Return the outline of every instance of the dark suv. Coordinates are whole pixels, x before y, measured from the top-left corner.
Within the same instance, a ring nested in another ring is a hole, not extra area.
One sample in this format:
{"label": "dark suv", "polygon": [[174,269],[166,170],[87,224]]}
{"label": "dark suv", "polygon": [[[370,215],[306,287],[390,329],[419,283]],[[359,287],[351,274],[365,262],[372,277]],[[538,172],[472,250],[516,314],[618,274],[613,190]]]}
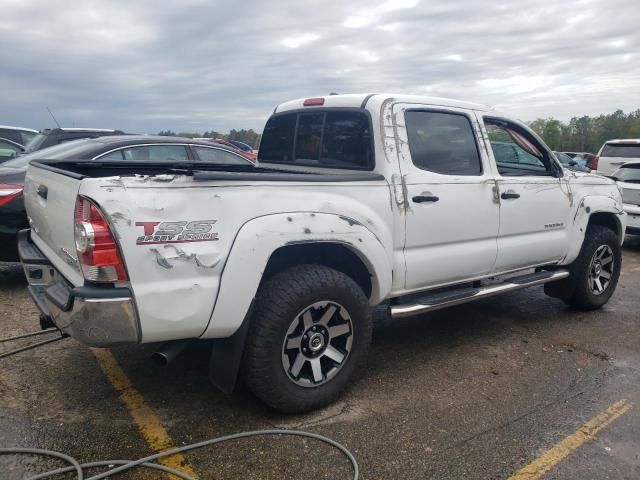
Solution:
{"label": "dark suv", "polygon": [[73,140],[96,137],[116,135],[122,135],[125,133],[119,130],[85,128],[56,128],[42,130],[25,146],[25,153],[29,153],[62,143]]}

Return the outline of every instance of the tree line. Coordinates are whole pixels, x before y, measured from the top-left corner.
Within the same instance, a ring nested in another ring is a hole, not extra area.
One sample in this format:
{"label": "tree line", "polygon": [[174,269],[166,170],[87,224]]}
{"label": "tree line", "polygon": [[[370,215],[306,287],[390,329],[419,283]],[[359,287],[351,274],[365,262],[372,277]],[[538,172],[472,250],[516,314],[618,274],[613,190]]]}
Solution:
{"label": "tree line", "polygon": [[252,129],[247,130],[245,129],[238,130],[232,129],[227,135],[213,130],[201,133],[197,132],[181,132],[177,133],[170,130],[164,130],[159,132],[158,135],[163,136],[177,136],[189,138],[215,138],[227,140],[236,140],[247,144],[256,149],[258,146],[260,141],[261,135]]}
{"label": "tree line", "polygon": [[547,145],[555,151],[568,151],[597,153],[605,141],[613,139],[630,138],[640,138],[640,109],[626,115],[622,110],[616,110],[613,114],[594,116],[572,117],[568,123],[552,118],[539,118],[527,124],[542,137]]}

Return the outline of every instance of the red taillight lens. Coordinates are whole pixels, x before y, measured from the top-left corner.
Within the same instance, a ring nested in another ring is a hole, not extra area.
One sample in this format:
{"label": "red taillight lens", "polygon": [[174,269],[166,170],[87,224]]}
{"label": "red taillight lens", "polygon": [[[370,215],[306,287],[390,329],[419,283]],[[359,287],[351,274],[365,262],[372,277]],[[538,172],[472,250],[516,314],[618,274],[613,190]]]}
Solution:
{"label": "red taillight lens", "polygon": [[595,156],[591,161],[589,165],[587,166],[592,170],[597,170],[598,166],[599,158],[599,156]]}
{"label": "red taillight lens", "polygon": [[324,104],[325,99],[322,97],[317,97],[315,98],[311,98],[304,100],[303,105],[304,106],[320,106]]}
{"label": "red taillight lens", "polygon": [[7,184],[0,184],[0,206],[5,205],[11,201],[21,196],[23,191],[23,185]]}
{"label": "red taillight lens", "polygon": [[74,220],[74,228],[76,248],[80,265],[86,279],[95,282],[107,282],[128,281],[128,276],[119,249],[109,225],[99,208],[89,199],[79,196],[76,202]]}

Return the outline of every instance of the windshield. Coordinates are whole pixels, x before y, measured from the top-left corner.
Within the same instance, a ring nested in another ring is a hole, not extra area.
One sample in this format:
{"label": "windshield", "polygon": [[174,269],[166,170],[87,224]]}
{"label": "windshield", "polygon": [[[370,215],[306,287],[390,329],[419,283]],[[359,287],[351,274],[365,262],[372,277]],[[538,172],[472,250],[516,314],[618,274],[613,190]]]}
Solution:
{"label": "windshield", "polygon": [[640,163],[634,164],[625,166],[617,170],[612,176],[614,178],[618,181],[632,183],[640,183]]}
{"label": "windshield", "polygon": [[42,134],[36,134],[25,146],[25,153],[29,153],[34,151],[38,149],[40,147],[47,137],[46,135]]}
{"label": "windshield", "polygon": [[31,153],[23,155],[3,163],[1,167],[9,167],[18,169],[27,167],[30,161],[39,159],[56,160],[65,159],[74,156],[83,152],[92,141],[89,139],[79,139],[81,140],[70,141]]}

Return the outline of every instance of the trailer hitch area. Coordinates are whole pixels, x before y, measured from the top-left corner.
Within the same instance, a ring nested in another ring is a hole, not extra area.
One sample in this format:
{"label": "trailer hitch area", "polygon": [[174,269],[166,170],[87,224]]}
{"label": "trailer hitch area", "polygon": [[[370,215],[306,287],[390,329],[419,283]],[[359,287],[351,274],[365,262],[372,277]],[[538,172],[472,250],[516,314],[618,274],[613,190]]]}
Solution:
{"label": "trailer hitch area", "polygon": [[[18,341],[22,339],[51,334],[57,334],[59,335],[41,341],[0,353],[0,359],[7,357],[29,350],[66,338],[67,336],[54,327],[36,331],[0,339],[0,344]],[[40,323],[44,325],[42,319]]]}

